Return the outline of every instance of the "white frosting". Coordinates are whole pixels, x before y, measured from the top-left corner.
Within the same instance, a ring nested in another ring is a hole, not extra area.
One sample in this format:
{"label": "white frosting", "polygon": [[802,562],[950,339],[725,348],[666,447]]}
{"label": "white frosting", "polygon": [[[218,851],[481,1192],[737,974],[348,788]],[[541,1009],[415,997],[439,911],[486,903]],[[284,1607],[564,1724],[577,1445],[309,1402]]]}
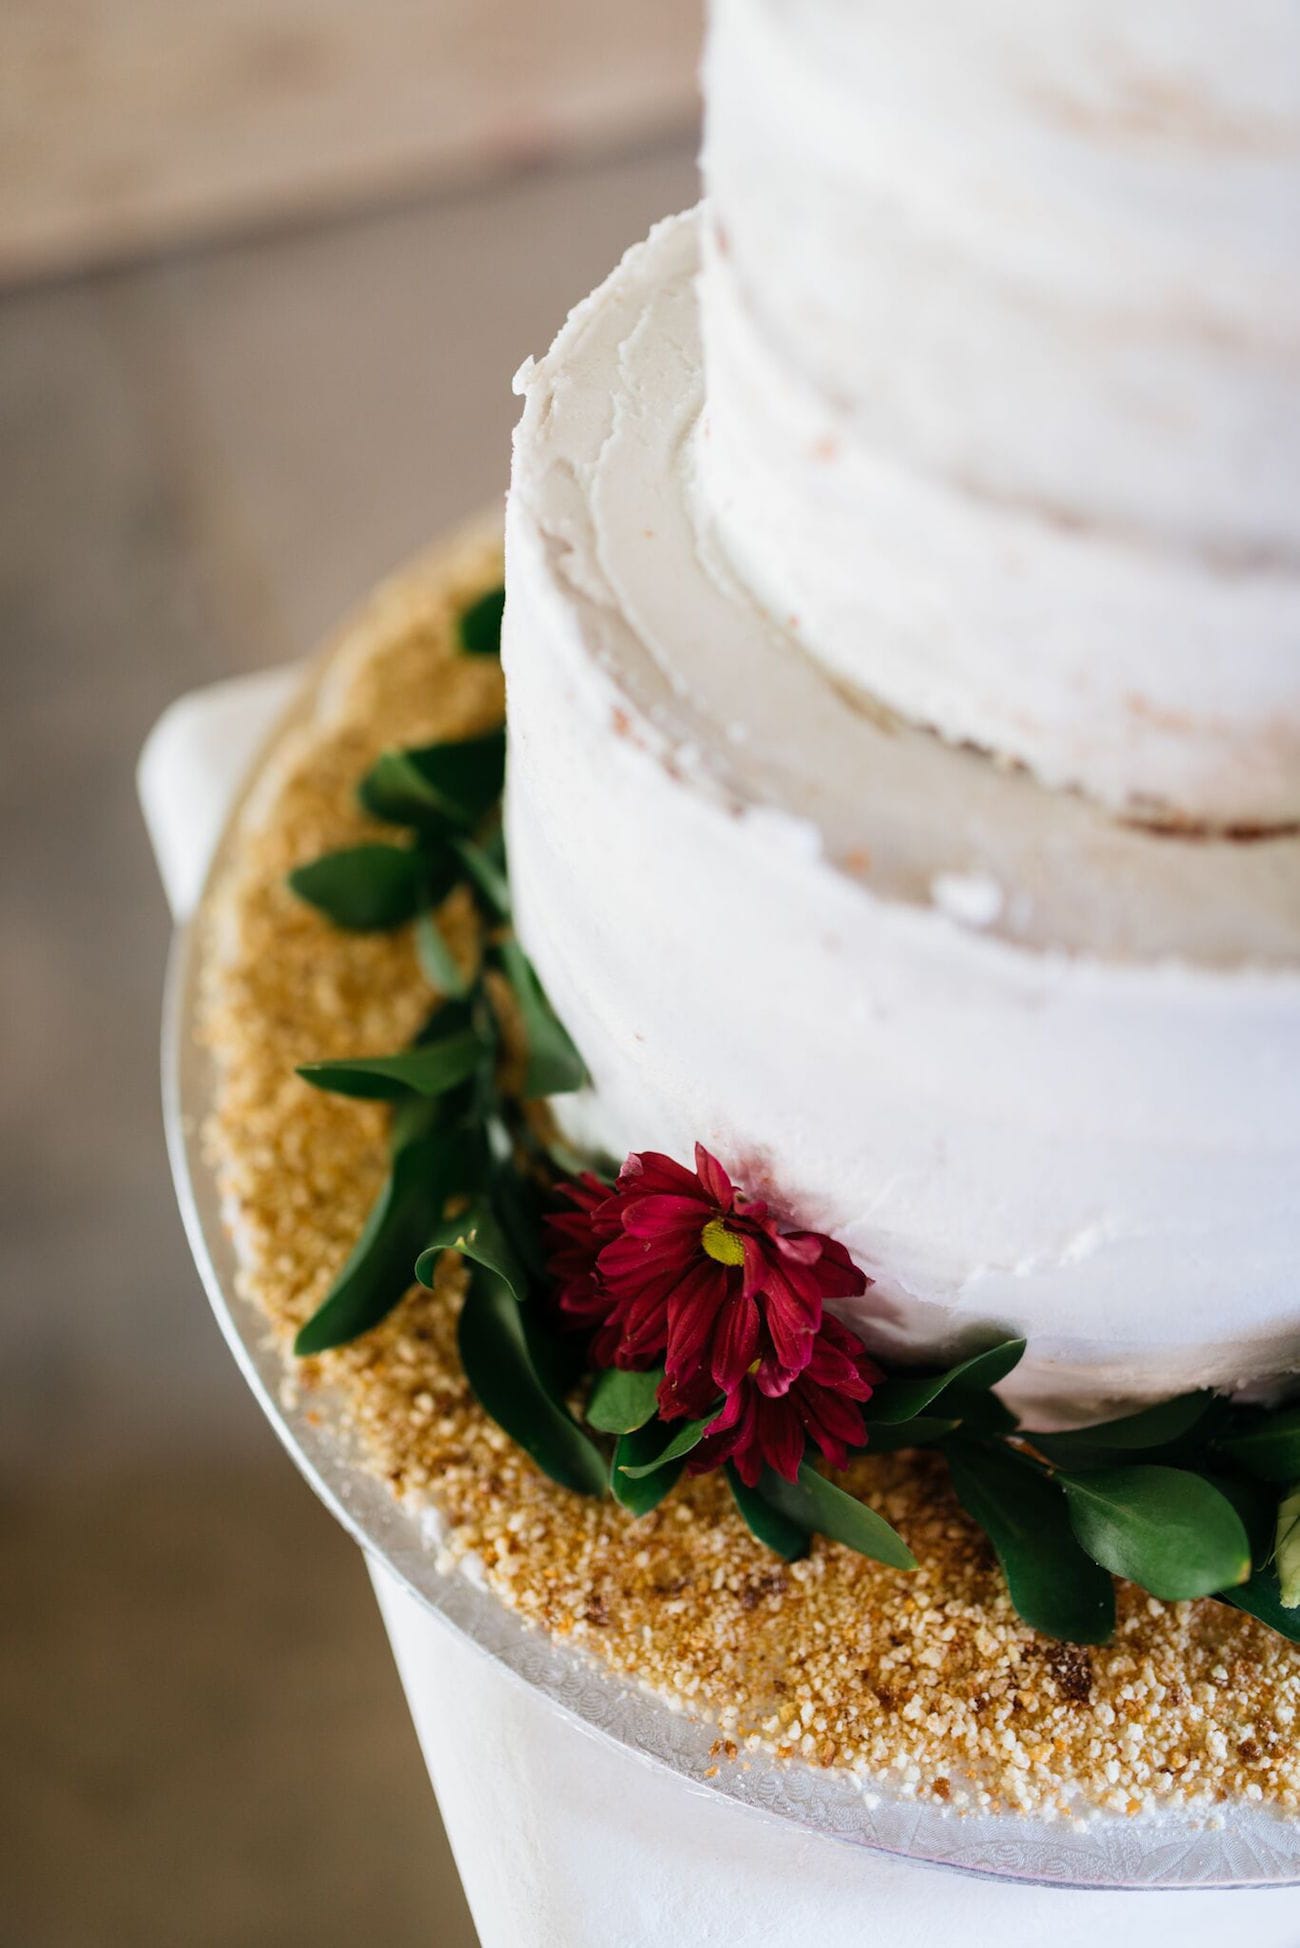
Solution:
{"label": "white frosting", "polygon": [[1016,756],[1052,784],[1078,784],[1111,804],[1227,825],[1279,824],[1300,819],[1300,13],[1289,0],[1146,0],[987,1],[963,8],[905,0],[787,0],[718,0],[711,12],[705,169],[719,247],[707,252],[702,294],[711,429],[703,482],[733,562],[769,608],[845,681],[946,735]]}
{"label": "white frosting", "polygon": [[699,515],[694,479],[703,386],[695,299],[696,221],[689,216],[659,227],[573,315],[546,360],[525,370],[508,525],[509,838],[519,929],[593,1076],[593,1091],[559,1104],[571,1134],[615,1156],[652,1146],[686,1159],[702,1139],[755,1189],[776,1189],[794,1218],[839,1235],[877,1283],[853,1315],[884,1347],[932,1354],[1002,1329],[1030,1337],[1017,1391],[1031,1404],[1076,1410],[1201,1383],[1244,1384],[1300,1365],[1300,1089],[1300,840],[1205,844],[1125,829],[1092,805],[856,707],[732,580]]}

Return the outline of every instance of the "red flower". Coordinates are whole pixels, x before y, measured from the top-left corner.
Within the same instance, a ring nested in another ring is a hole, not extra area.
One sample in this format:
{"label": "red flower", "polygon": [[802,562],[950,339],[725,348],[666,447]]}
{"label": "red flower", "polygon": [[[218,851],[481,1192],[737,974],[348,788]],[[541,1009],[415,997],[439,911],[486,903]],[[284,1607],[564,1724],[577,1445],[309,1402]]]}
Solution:
{"label": "red flower", "polygon": [[612,1191],[589,1177],[562,1190],[576,1210],[549,1220],[550,1270],[559,1287],[559,1304],[577,1323],[598,1328],[592,1354],[597,1362],[643,1371],[665,1361],[664,1409],[698,1415],[760,1368],[765,1397],[784,1395],[812,1358],[826,1299],[862,1294],[869,1283],[839,1243],[816,1232],[782,1232],[767,1205],[738,1191],[720,1162],[697,1144],[694,1173],[659,1152],[629,1155]]}
{"label": "red flower", "polygon": [[622,1330],[612,1326],[610,1300],[597,1275],[596,1262],[601,1245],[618,1233],[617,1199],[610,1186],[588,1172],[560,1189],[575,1208],[548,1215],[543,1223],[548,1247],[548,1270],[555,1283],[558,1306],[579,1327],[597,1331],[592,1350],[597,1366],[613,1365]]}
{"label": "red flower", "polygon": [[776,1388],[766,1359],[728,1393],[720,1414],[691,1456],[687,1467],[692,1474],[710,1471],[730,1460],[746,1484],[756,1486],[765,1465],[793,1482],[810,1440],[834,1467],[846,1466],[850,1449],[865,1445],[866,1428],[860,1406],[883,1376],[854,1335],[831,1315],[827,1315],[814,1339],[810,1358],[797,1377]]}

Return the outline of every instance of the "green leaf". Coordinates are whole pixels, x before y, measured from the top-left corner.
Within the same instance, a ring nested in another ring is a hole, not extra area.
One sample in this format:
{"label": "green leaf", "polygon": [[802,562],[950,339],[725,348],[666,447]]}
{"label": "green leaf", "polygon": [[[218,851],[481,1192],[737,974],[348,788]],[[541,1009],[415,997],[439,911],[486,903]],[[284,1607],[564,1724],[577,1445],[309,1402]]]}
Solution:
{"label": "green leaf", "polygon": [[1123,1418],[1057,1433],[1033,1433],[1030,1437],[1035,1448],[1052,1460],[1064,1463],[1108,1460],[1119,1454],[1162,1448],[1184,1437],[1204,1418],[1215,1396],[1207,1391],[1184,1394]]}
{"label": "green leaf", "polygon": [[418,915],[415,924],[415,947],[421,970],[426,980],[443,995],[453,999],[464,998],[473,988],[473,975],[463,972],[432,913],[425,911]]}
{"label": "green leaf", "polygon": [[910,1570],[917,1566],[915,1557],[895,1529],[870,1507],[834,1484],[806,1461],[800,1465],[797,1483],[790,1483],[767,1467],[758,1486],[763,1498],[795,1524],[820,1533],[863,1554],[897,1569]]}
{"label": "green leaf", "polygon": [[549,1392],[541,1375],[534,1327],[527,1307],[519,1305],[509,1285],[481,1264],[474,1270],[457,1329],[459,1352],[468,1383],[482,1408],[556,1482],[579,1493],[602,1496],[606,1487],[606,1465],[602,1454]]}
{"label": "green leaf", "polygon": [[461,821],[451,817],[441,796],[429,785],[409,751],[394,749],[382,752],[357,787],[358,802],[373,818],[410,828],[431,841],[445,840],[451,833],[461,829]]}
{"label": "green leaf", "polygon": [[663,1423],[654,1422],[620,1435],[615,1447],[610,1475],[610,1486],[617,1501],[635,1515],[646,1515],[663,1500],[680,1477],[685,1465],[685,1456],[665,1462],[662,1458]]}
{"label": "green leaf", "polygon": [[731,1462],[727,1462],[726,1472],[734,1500],[742,1516],[756,1539],[786,1561],[794,1561],[806,1556],[811,1545],[811,1531],[806,1525],[784,1514],[755,1488],[749,1487],[742,1479]]}
{"label": "green leaf", "polygon": [[462,652],[471,655],[499,655],[501,627],[505,601],[505,588],[499,586],[480,597],[459,616],[457,628]]}
{"label": "green leaf", "polygon": [[419,852],[404,847],[375,843],[341,849],[294,869],[287,877],[290,889],[342,928],[355,931],[389,930],[411,920],[425,901],[427,868]]}
{"label": "green leaf", "polygon": [[389,1131],[389,1154],[395,1158],[409,1145],[445,1131],[455,1131],[459,1139],[459,1155],[462,1162],[461,1189],[467,1190],[481,1179],[485,1159],[481,1133],[466,1124],[466,1113],[470,1104],[470,1092],[463,1086],[438,1098],[407,1093],[393,1103]]}
{"label": "green leaf", "polygon": [[296,1073],[312,1086],[322,1090],[370,1100],[398,1101],[411,1094],[430,1097],[441,1095],[468,1079],[492,1052],[478,1035],[468,1030],[391,1055],[301,1064]]}
{"label": "green leaf", "polygon": [[1095,1561],[1164,1599],[1179,1600],[1211,1594],[1243,1583],[1250,1574],[1250,1547],[1243,1521],[1227,1497],[1208,1481],[1189,1471],[1162,1466],[1120,1466],[1058,1477],[1067,1497],[1075,1535]]}
{"label": "green leaf", "polygon": [[1300,1479],[1300,1403],[1283,1409],[1265,1412],[1241,1431],[1219,1439],[1218,1446],[1240,1466],[1260,1478],[1281,1484]]}
{"label": "green leaf", "polygon": [[1300,1610],[1283,1605],[1277,1569],[1270,1566],[1255,1571],[1247,1583],[1236,1589],[1219,1593],[1218,1599],[1253,1616],[1291,1642],[1300,1643]]}
{"label": "green leaf", "polygon": [[631,1478],[638,1479],[667,1463],[685,1457],[697,1446],[720,1411],[720,1402],[703,1417],[682,1422],[664,1423],[665,1427],[678,1429],[650,1464],[639,1463],[628,1467],[624,1470]]}
{"label": "green leaf", "polygon": [[410,750],[407,755],[429,790],[441,804],[447,817],[463,832],[473,832],[501,800],[504,785],[507,737],[503,725],[494,729],[474,737],[439,742]]}
{"label": "green leaf", "polygon": [[1273,1495],[1261,1482],[1246,1476],[1232,1476],[1200,1466],[1197,1470],[1232,1504],[1245,1528],[1253,1562],[1263,1561],[1271,1555],[1275,1534],[1276,1502]]}
{"label": "green leaf", "polygon": [[517,942],[507,939],[493,950],[514,992],[529,1053],[523,1091],[525,1099],[564,1093],[581,1088],[587,1080],[585,1070],[568,1034],[551,1009],[534,969]]}
{"label": "green leaf", "polygon": [[1019,1428],[1019,1418],[994,1391],[968,1388],[958,1382],[947,1387],[942,1394],[942,1413],[958,1419],[966,1431],[984,1436],[995,1436],[1013,1432]]}
{"label": "green leaf", "polygon": [[374,816],[436,835],[471,832],[500,800],[504,781],[505,731],[500,727],[482,735],[382,753],[358,788],[361,802]]}
{"label": "green leaf", "polygon": [[494,855],[495,849],[466,840],[453,841],[453,851],[473,884],[492,913],[500,919],[508,919],[511,912],[511,898],[502,850],[500,860]]}
{"label": "green leaf", "polygon": [[546,1276],[546,1255],[542,1239],[544,1208],[541,1188],[534,1178],[517,1167],[511,1152],[505,1152],[494,1165],[490,1181],[490,1196],[493,1207],[515,1252],[533,1278],[540,1280]]}
{"label": "green leaf", "polygon": [[955,1440],[945,1448],[955,1492],[961,1504],[992,1541],[1018,1615],[1034,1629],[1063,1642],[1102,1644],[1111,1636],[1115,1621],[1115,1598],[1112,1577],[1085,1552],[1071,1529],[1069,1510],[1060,1487],[1004,1447]]}
{"label": "green leaf", "polygon": [[321,1306],[299,1331],[293,1347],[298,1356],[319,1353],[350,1341],[376,1326],[401,1300],[414,1282],[414,1261],[430,1230],[440,1221],[447,1198],[464,1190],[472,1169],[471,1150],[461,1129],[450,1123],[404,1141],[396,1149],[388,1177],[352,1253]]}
{"label": "green leaf", "polygon": [[413,1046],[425,1046],[472,1028],[484,1044],[495,1046],[497,1036],[496,1023],[489,1010],[476,1006],[465,997],[446,997],[437,1002],[413,1039]]}
{"label": "green leaf", "polygon": [[988,1348],[945,1370],[920,1373],[904,1374],[877,1387],[863,1409],[869,1423],[879,1422],[891,1425],[914,1418],[940,1401],[950,1388],[958,1387],[967,1392],[985,1390],[997,1384],[1011,1372],[1022,1356],[1026,1343],[1023,1339],[1009,1339]]}
{"label": "green leaf", "polygon": [[657,1391],[663,1376],[662,1368],[647,1372],[632,1372],[611,1368],[599,1373],[587,1404],[586,1420],[601,1432],[626,1435],[643,1427],[658,1414]]}
{"label": "green leaf", "polygon": [[1300,1608],[1300,1483],[1281,1500],[1277,1516],[1274,1556],[1282,1607],[1291,1611]]}
{"label": "green leaf", "polygon": [[421,1283],[431,1287],[434,1281],[437,1261],[445,1249],[453,1249],[496,1274],[508,1287],[518,1302],[528,1298],[529,1284],[527,1270],[511,1243],[488,1198],[478,1197],[461,1215],[440,1223],[428,1238],[415,1266],[415,1274]]}
{"label": "green leaf", "polygon": [[918,1416],[908,1421],[892,1424],[880,1423],[869,1428],[868,1448],[871,1453],[889,1453],[927,1445],[954,1432],[962,1424],[958,1420],[924,1416]]}

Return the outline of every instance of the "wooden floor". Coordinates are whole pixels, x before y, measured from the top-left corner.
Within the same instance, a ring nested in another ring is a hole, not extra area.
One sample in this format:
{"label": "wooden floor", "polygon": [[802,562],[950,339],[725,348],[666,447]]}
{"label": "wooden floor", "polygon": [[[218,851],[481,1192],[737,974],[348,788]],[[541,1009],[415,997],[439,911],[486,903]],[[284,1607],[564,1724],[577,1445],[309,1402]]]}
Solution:
{"label": "wooden floor", "polygon": [[199,682],[301,653],[375,579],[439,529],[500,494],[506,479],[513,370],[651,220],[695,195],[690,147],[679,142],[627,160],[546,173],[370,217],[0,299],[0,646],[5,877],[0,906],[0,1020],[4,1032],[0,1468],[0,1823],[8,1863],[0,1906],[0,1948],[316,1948],[473,1942],[359,1558],[293,1475],[237,1379],[202,1302],[170,1197],[157,1110],[157,1019],[168,923],[134,802],[132,766],[144,733],[168,699]]}

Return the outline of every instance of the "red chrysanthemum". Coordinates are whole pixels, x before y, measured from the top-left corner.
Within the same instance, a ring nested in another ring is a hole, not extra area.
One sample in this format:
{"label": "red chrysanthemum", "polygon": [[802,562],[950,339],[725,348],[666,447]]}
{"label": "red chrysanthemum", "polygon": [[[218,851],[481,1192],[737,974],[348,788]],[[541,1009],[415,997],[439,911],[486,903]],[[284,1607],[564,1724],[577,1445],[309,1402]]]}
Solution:
{"label": "red chrysanthemum", "polygon": [[764,1396],[774,1399],[788,1391],[813,1357],[826,1299],[859,1295],[869,1283],[839,1243],[817,1232],[782,1231],[766,1204],[738,1190],[718,1160],[697,1144],[694,1173],[659,1152],[630,1155],[612,1189],[589,1177],[562,1190],[574,1210],[549,1220],[550,1267],[562,1309],[580,1324],[597,1329],[592,1354],[598,1364],[643,1370],[665,1362],[664,1408],[677,1413],[703,1414],[721,1395],[732,1396],[747,1377],[761,1371]]}
{"label": "red chrysanthemum", "polygon": [[730,1460],[745,1483],[756,1487],[765,1465],[793,1482],[810,1440],[833,1466],[845,1467],[850,1450],[866,1442],[866,1427],[861,1408],[883,1376],[854,1334],[829,1313],[814,1338],[810,1357],[796,1378],[779,1385],[767,1359],[727,1393],[721,1412],[687,1462],[690,1473],[708,1472]]}
{"label": "red chrysanthemum", "polygon": [[573,1208],[548,1215],[544,1225],[547,1247],[547,1262],[559,1307],[577,1327],[595,1331],[592,1356],[598,1366],[614,1365],[622,1329],[611,1320],[611,1302],[597,1274],[597,1258],[602,1245],[618,1234],[617,1198],[610,1186],[588,1172],[560,1189]]}

